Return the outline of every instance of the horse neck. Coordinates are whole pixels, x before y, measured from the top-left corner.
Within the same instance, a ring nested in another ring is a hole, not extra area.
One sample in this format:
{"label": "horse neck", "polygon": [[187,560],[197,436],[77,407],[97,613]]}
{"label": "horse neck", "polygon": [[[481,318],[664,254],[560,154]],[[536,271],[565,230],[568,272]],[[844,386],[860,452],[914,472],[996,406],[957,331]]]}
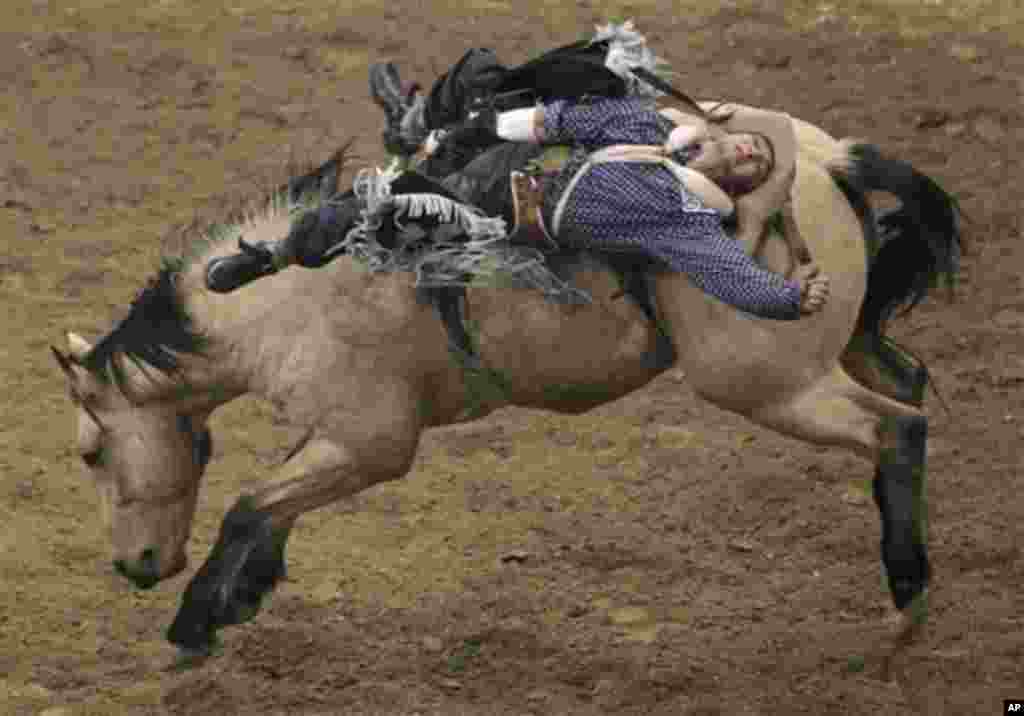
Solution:
{"label": "horse neck", "polygon": [[204,337],[202,355],[182,357],[181,384],[189,388],[185,401],[211,410],[247,393],[259,391],[261,364],[265,358],[264,341],[279,319],[280,306],[272,305],[272,298],[261,300],[261,290],[272,282],[257,282],[252,289],[220,295],[206,291],[198,271],[190,271],[180,282],[187,310],[194,324]]}
{"label": "horse neck", "polygon": [[216,294],[205,290],[202,265],[184,275],[180,283],[187,309],[197,327],[207,340],[206,359],[196,359],[210,365],[197,377],[212,390],[221,389],[232,397],[252,392],[275,402],[298,381],[310,379],[345,346],[342,335],[380,332],[407,322],[410,309],[408,296],[390,281],[369,282],[367,273],[358,270],[350,261],[339,259],[329,266],[314,271],[293,267],[226,294]]}
{"label": "horse neck", "polygon": [[247,388],[228,371],[222,358],[215,353],[179,356],[177,369],[167,374],[158,373],[150,369],[129,371],[130,384],[125,391],[135,403],[160,403],[173,405],[176,412],[183,415],[207,415],[220,406],[248,392]]}

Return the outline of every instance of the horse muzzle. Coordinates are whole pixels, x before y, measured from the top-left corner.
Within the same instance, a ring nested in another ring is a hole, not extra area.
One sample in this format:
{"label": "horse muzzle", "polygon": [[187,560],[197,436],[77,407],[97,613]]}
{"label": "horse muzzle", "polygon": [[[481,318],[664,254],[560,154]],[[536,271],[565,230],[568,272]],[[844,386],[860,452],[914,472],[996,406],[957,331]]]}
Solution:
{"label": "horse muzzle", "polygon": [[136,561],[120,559],[114,560],[113,565],[116,572],[131,581],[135,587],[144,590],[150,589],[163,579],[169,578],[183,571],[186,565],[184,554],[174,562],[170,569],[162,573],[156,551],[152,549],[145,549]]}

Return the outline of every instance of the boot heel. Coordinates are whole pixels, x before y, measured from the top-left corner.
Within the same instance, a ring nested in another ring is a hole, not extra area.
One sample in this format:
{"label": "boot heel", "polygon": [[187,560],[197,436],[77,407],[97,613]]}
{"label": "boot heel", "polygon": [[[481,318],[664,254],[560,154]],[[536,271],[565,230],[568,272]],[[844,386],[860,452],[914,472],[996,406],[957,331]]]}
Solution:
{"label": "boot heel", "polygon": [[229,293],[259,278],[276,272],[274,266],[266,261],[264,257],[251,254],[238,254],[215,259],[208,264],[205,277],[205,284],[208,290],[218,293]]}

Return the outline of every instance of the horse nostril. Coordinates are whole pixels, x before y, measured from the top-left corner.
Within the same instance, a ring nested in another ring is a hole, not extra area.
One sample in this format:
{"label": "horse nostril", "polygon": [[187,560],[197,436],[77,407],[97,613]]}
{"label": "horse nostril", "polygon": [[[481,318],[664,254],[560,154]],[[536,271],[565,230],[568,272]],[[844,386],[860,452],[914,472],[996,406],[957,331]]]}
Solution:
{"label": "horse nostril", "polygon": [[131,581],[137,587],[141,589],[150,589],[160,581],[154,550],[144,550],[137,565],[130,565],[124,560],[115,560],[113,564],[117,573]]}
{"label": "horse nostril", "polygon": [[150,548],[142,551],[137,564],[134,568],[130,567],[127,561],[123,559],[114,560],[113,565],[116,572],[120,575],[134,580],[140,576],[147,577],[154,576],[157,570],[156,555],[156,551]]}

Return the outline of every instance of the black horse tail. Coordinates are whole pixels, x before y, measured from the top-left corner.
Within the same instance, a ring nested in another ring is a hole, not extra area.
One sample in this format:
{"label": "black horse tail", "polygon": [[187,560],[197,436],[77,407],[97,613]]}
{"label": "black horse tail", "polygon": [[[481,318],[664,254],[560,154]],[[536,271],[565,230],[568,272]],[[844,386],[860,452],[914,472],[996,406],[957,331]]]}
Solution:
{"label": "black horse tail", "polygon": [[[868,286],[858,321],[858,331],[881,340],[887,320],[903,307],[902,316],[910,312],[938,283],[945,283],[951,293],[959,266],[962,245],[960,232],[961,214],[958,202],[932,179],[918,171],[907,162],[883,156],[876,146],[868,144],[851,144],[846,160],[831,167],[832,176],[869,225],[865,225],[869,257]],[[899,207],[875,214],[867,204],[866,194],[871,191],[890,193],[900,201]]]}

